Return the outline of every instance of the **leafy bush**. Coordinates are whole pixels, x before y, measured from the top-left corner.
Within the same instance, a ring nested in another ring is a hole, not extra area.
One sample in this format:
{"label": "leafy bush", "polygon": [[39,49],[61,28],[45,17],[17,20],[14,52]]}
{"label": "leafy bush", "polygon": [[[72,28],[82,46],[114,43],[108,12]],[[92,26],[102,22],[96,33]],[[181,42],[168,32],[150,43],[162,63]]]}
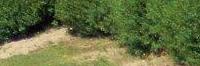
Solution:
{"label": "leafy bush", "polygon": [[73,27],[73,33],[77,33],[81,35],[82,36],[95,36],[99,34],[108,34],[112,31],[112,27],[111,26],[113,23],[113,17],[117,8],[115,5],[119,5],[117,4],[120,3],[120,0],[59,0],[57,1],[56,10],[56,18],[61,19],[59,20],[66,22],[72,29]]}
{"label": "leafy bush", "polygon": [[136,55],[150,54],[151,53],[160,54],[166,51],[171,55],[177,60],[192,65],[198,64],[199,57],[200,35],[199,37],[200,32],[199,28],[200,23],[199,18],[200,13],[199,12],[199,1],[195,0],[191,1],[187,0],[164,1],[158,0],[100,0],[102,1],[96,0],[58,0],[56,6],[56,18],[57,18],[67,23],[71,27],[73,28],[74,33],[78,33],[83,36],[87,36],[96,35],[100,33],[98,32],[105,33],[110,33],[114,37],[120,41],[123,45],[128,47],[130,53]]}
{"label": "leafy bush", "polygon": [[38,10],[41,5],[41,1],[39,0],[33,0],[29,1],[25,0],[1,0],[0,5],[0,16],[1,14],[0,21],[0,42],[4,41],[4,40],[8,39],[12,36],[17,35],[17,34],[25,32],[26,28],[25,27],[33,25],[37,23],[40,19],[38,15]]}
{"label": "leafy bush", "polygon": [[[198,6],[200,2],[200,1],[194,0],[193,1],[189,0],[183,0],[185,1],[179,0],[170,1],[152,0],[148,0],[150,1],[144,0],[136,1],[135,0],[135,5],[131,6],[131,4],[126,4],[129,6],[133,7],[131,8],[127,8],[125,9],[129,10],[124,12],[128,13],[126,24],[123,29],[126,32],[122,32],[119,36],[119,40],[129,48],[129,52],[135,55],[139,55],[153,53],[159,54],[164,51],[166,51],[175,58],[178,62],[189,65],[196,66],[200,65],[198,61],[200,60],[200,51],[199,53],[200,47],[200,39],[199,37],[200,31],[198,28],[200,27],[199,14],[200,16],[199,9],[200,7]],[[133,3],[134,2],[129,2],[129,3]],[[132,1],[134,0],[129,0]]]}
{"label": "leafy bush", "polygon": [[72,28],[72,33],[82,36],[96,36],[100,34],[103,35],[110,35],[121,42],[125,46],[127,46],[130,53],[134,55],[140,55],[138,56],[147,55],[151,53],[160,54],[163,52],[168,52],[172,56],[178,61],[182,63],[196,66],[199,65],[198,61],[200,61],[200,28],[200,13],[200,9],[199,0],[170,0],[166,1],[158,0],[34,0],[30,1],[22,0],[3,0],[0,4],[1,8],[0,15],[3,17],[0,17],[0,42],[9,38],[16,35],[25,33],[28,30],[27,27],[35,25],[38,26],[39,22],[42,22],[43,24],[47,24],[52,21],[55,25],[58,22],[63,22]]}
{"label": "leafy bush", "polygon": [[[4,42],[4,41],[16,36],[25,34],[26,33],[31,33],[30,31],[36,30],[40,30],[41,28],[39,27],[42,27],[51,22],[52,22],[54,14],[54,2],[55,0],[22,0],[1,0],[0,7],[1,11],[0,12],[1,17],[0,18],[0,42]],[[38,29],[35,29],[36,28]]]}
{"label": "leafy bush", "polygon": [[188,64],[193,66],[197,66],[199,65],[200,55],[200,51],[199,53],[200,47],[200,39],[199,37],[200,31],[198,28],[200,27],[199,14],[200,16],[199,9],[200,7],[198,6],[200,2],[200,1],[194,0],[193,1],[189,0],[183,0],[185,1],[179,0],[170,1],[152,0],[149,1],[145,0],[129,0],[124,4],[125,6],[125,13],[124,17],[126,17],[125,24],[124,28],[120,29],[123,30],[118,36],[119,40],[128,47],[130,53],[132,54],[142,56],[140,55],[145,54],[154,53],[159,54],[164,51],[166,51],[171,55],[179,62],[186,64]]}
{"label": "leafy bush", "polygon": [[157,23],[155,25],[149,28],[154,28],[150,30],[156,32],[163,37],[160,37],[163,39],[162,44],[164,44],[165,48],[167,48],[168,52],[173,55],[176,60],[195,66],[199,65],[200,55],[200,51],[199,53],[200,47],[200,43],[199,39],[200,30],[198,29],[200,26],[199,16],[200,14],[199,9],[200,7],[198,3],[200,3],[200,1],[198,0],[182,0],[167,1],[153,0],[150,1],[148,1],[148,12],[147,17]]}
{"label": "leafy bush", "polygon": [[146,12],[147,14],[146,6],[147,0],[127,0],[123,2],[124,9],[122,14],[124,18],[123,24],[120,25],[124,27],[117,29],[119,30],[118,32],[117,39],[121,41],[122,43],[123,44],[128,47],[130,53],[134,55],[138,55],[141,56],[145,54],[145,53],[148,54],[151,52],[158,51],[160,48],[161,50],[161,45],[157,44],[158,43],[161,41],[160,36],[156,32],[152,32],[148,29],[150,28],[152,23],[150,23],[151,20],[146,18]]}

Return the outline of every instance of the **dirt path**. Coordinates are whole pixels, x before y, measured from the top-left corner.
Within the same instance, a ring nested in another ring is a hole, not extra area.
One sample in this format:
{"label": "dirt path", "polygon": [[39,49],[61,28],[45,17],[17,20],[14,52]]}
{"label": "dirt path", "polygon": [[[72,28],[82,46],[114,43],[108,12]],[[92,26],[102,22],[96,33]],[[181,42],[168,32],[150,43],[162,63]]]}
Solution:
{"label": "dirt path", "polygon": [[16,55],[24,54],[25,55],[31,52],[32,51],[34,51],[38,49],[43,48],[47,46],[49,45],[47,44],[51,44],[48,42],[57,42],[64,39],[68,39],[69,37],[69,35],[66,35],[66,29],[62,28],[58,29],[50,29],[41,34],[36,36],[29,39],[24,39],[22,40],[9,43],[6,44],[2,46],[0,46],[0,59],[5,59],[10,57]]}

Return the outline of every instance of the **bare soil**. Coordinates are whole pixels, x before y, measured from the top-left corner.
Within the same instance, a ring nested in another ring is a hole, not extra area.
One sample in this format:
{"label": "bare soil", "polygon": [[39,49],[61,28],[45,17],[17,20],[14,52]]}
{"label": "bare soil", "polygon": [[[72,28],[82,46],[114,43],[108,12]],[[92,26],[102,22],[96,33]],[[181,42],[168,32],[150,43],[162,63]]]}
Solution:
{"label": "bare soil", "polygon": [[46,31],[45,32],[35,36],[35,37],[30,38],[26,39],[18,40],[20,41],[15,41],[8,43],[7,43],[2,46],[0,46],[0,59],[5,59],[11,57],[15,55],[21,55],[21,54],[25,55],[31,52],[32,51],[39,50],[37,49],[44,48],[50,44],[50,42],[57,42],[64,39],[69,38],[69,35],[66,35],[66,29],[62,28],[60,29],[50,29]]}

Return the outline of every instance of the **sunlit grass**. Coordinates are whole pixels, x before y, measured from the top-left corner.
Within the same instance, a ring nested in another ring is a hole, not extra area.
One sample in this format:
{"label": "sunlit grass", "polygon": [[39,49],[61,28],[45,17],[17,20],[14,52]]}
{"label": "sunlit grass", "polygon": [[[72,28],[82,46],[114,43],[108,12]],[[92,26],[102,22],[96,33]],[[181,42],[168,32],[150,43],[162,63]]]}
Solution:
{"label": "sunlit grass", "polygon": [[153,56],[146,59],[141,59],[134,57],[127,53],[125,48],[120,48],[119,44],[117,42],[109,40],[110,39],[102,39],[94,38],[90,39],[84,38],[70,38],[69,42],[68,40],[56,43],[50,41],[48,47],[41,49],[36,50],[38,51],[33,51],[33,52],[27,55],[22,55],[14,56],[10,58],[4,60],[0,60],[0,66],[143,66],[147,64],[149,64],[149,66],[164,66],[166,65],[171,66],[175,66],[170,58],[168,60],[168,56],[159,57],[155,57]]}
{"label": "sunlit grass", "polygon": [[[83,40],[78,39],[70,42],[61,42],[57,44],[53,43],[50,43],[49,47],[35,51],[27,55],[20,55],[9,58],[8,59],[0,60],[0,66],[117,66],[107,58],[103,56],[97,55],[97,57],[93,58],[91,58],[89,54],[87,57],[87,53],[99,51],[104,51],[105,47],[109,45],[108,43],[105,43],[109,41],[101,40],[97,40],[99,41],[93,40]],[[78,59],[74,59],[77,57],[78,57]],[[86,53],[86,56],[81,56],[84,55],[85,55]]]}
{"label": "sunlit grass", "polygon": [[84,61],[84,59],[73,59],[73,57],[78,56],[82,53],[86,52],[86,50],[84,50],[84,49],[73,46],[68,46],[64,44],[60,44],[58,45],[53,45],[47,48],[39,50],[40,51],[36,51],[27,55],[21,55],[12,57],[8,59],[2,60],[0,60],[0,66],[116,66],[112,64],[114,63],[109,62],[105,57],[103,57],[99,56],[98,58],[94,60]]}

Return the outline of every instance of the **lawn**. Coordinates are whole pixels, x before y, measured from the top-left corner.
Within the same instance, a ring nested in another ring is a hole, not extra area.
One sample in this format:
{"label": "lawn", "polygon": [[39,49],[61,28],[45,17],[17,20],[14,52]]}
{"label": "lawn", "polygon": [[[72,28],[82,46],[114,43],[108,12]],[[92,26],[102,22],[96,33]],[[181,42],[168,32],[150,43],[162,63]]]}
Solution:
{"label": "lawn", "polygon": [[168,56],[156,57],[155,56],[146,58],[147,59],[142,59],[134,57],[127,53],[126,49],[124,48],[120,48],[118,43],[114,41],[107,39],[92,38],[92,39],[83,38],[79,38],[75,37],[77,38],[71,38],[67,40],[62,41],[57,43],[52,42],[48,42],[48,46],[45,48],[39,49],[30,53],[27,55],[19,55],[15,56],[2,60],[0,60],[0,66],[147,66],[145,65],[152,66],[175,66],[177,65],[173,65],[173,61],[170,59],[168,59]]}
{"label": "lawn", "polygon": [[[75,40],[76,44],[75,44],[72,42],[74,41],[66,43],[68,42],[53,43],[49,45],[49,47],[35,51],[27,55],[20,55],[9,58],[4,60],[0,60],[0,66],[117,66],[112,62],[106,57],[102,55],[96,55],[95,52],[104,51],[103,49],[104,49],[103,47],[105,43],[100,41],[97,41],[93,43],[89,41],[81,40]],[[84,46],[88,43],[88,41],[90,46]],[[86,54],[88,55],[85,55]]]}

